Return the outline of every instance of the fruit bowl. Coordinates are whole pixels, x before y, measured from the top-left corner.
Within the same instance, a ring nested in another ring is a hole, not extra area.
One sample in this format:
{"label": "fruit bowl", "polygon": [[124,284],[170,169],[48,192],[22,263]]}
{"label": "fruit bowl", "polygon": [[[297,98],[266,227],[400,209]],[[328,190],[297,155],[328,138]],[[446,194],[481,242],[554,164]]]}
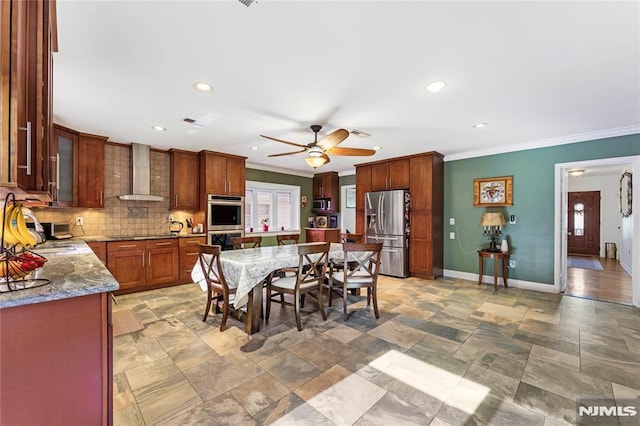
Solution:
{"label": "fruit bowl", "polygon": [[4,278],[6,281],[23,279],[33,271],[41,267],[46,263],[47,259],[39,254],[26,250],[20,253],[13,253],[6,251],[0,255],[0,278]]}

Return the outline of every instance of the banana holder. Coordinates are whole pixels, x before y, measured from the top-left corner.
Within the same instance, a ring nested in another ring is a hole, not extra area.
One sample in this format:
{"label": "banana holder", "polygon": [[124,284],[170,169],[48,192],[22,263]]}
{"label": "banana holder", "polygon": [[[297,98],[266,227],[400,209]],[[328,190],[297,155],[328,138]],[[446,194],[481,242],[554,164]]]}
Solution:
{"label": "banana holder", "polygon": [[48,259],[26,248],[33,247],[36,243],[26,229],[22,212],[22,205],[16,202],[15,194],[10,191],[5,198],[4,208],[2,210],[2,231],[0,237],[0,293],[39,287],[50,283],[49,279],[35,277],[37,271]]}

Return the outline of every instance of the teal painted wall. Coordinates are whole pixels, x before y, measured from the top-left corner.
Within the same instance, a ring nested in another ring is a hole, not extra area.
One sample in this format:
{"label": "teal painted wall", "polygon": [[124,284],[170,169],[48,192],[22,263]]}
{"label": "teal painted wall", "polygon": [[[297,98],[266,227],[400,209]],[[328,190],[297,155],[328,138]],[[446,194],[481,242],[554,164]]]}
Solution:
{"label": "teal painted wall", "polygon": [[[512,256],[517,262],[517,267],[509,272],[510,278],[553,285],[554,249],[554,165],[558,163],[640,155],[640,134],[632,135],[482,157],[445,162],[445,194],[444,269],[473,273],[478,273],[478,258],[476,250],[488,246],[488,239],[482,236],[482,230],[479,224],[482,213],[489,211],[500,211],[507,217],[512,214],[517,215],[517,224],[507,225],[503,231],[507,238]],[[509,207],[473,208],[473,178],[510,176],[514,178],[514,205]],[[456,240],[449,240],[449,232],[456,232]],[[450,217],[455,217],[456,226],[449,226]],[[492,274],[492,267],[488,267],[488,273]]]}
{"label": "teal painted wall", "polygon": [[[246,168],[246,180],[251,181],[266,182],[289,185],[295,185],[300,187],[300,193],[301,197],[306,195],[307,199],[307,203],[305,207],[301,207],[300,218],[300,223],[301,229],[305,228],[308,222],[308,217],[312,216],[311,211],[311,206],[313,186],[313,179],[300,176],[279,173]],[[277,244],[274,236],[265,236],[263,239],[263,246],[272,246]],[[301,231],[301,237],[300,242],[305,242],[305,233]]]}

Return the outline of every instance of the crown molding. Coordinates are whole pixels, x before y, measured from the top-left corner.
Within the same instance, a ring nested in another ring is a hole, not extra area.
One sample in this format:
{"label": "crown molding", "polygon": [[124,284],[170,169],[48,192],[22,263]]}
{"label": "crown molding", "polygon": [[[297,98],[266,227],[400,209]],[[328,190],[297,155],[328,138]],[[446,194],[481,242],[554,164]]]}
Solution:
{"label": "crown molding", "polygon": [[452,161],[472,158],[500,154],[519,151],[583,142],[600,139],[630,135],[640,133],[640,125],[634,125],[617,128],[565,136],[509,145],[499,147],[482,149],[447,155],[445,155],[444,161]]}

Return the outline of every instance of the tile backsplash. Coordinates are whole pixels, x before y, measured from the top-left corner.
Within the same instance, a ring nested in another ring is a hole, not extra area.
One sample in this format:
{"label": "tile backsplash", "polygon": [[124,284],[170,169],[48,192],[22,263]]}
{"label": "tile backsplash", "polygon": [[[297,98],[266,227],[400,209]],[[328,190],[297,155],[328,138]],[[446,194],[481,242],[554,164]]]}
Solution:
{"label": "tile backsplash", "polygon": [[[169,234],[168,216],[172,215],[174,219],[185,224],[182,233],[187,234],[186,219],[194,217],[194,211],[169,211],[170,171],[169,153],[151,150],[150,158],[151,194],[165,197],[162,202],[140,201],[124,201],[119,199],[118,195],[130,193],[130,150],[128,146],[109,144],[105,144],[105,168],[104,209],[68,208],[36,208],[32,209],[38,219],[43,222],[59,222],[72,224],[73,236],[107,236],[111,237],[130,236],[151,236]],[[75,217],[83,217],[83,226],[75,225]]]}

